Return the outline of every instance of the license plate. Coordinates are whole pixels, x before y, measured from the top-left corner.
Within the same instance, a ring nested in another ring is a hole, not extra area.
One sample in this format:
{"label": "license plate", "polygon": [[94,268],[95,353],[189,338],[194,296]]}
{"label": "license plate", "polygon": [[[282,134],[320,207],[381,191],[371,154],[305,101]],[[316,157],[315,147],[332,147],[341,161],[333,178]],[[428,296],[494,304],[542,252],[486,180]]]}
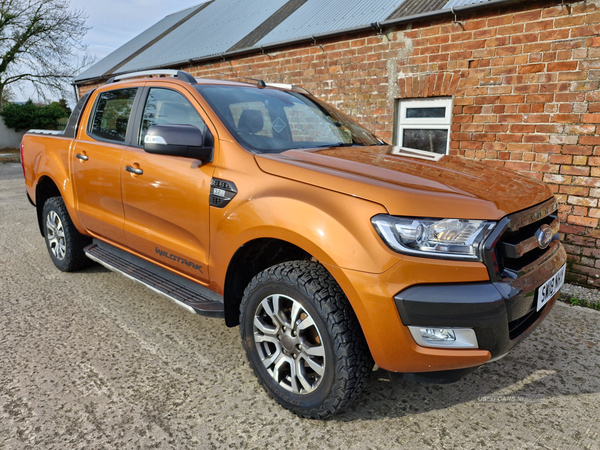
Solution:
{"label": "license plate", "polygon": [[566,269],[566,264],[565,264],[548,280],[542,285],[538,288],[537,297],[537,312],[559,291],[562,286],[564,282]]}

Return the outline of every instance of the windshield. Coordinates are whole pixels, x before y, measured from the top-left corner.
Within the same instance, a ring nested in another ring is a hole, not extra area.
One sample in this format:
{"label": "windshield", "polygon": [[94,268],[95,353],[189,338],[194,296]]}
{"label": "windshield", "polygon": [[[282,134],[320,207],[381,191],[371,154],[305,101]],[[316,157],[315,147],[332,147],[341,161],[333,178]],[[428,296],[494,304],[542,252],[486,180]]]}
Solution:
{"label": "windshield", "polygon": [[221,86],[205,85],[196,87],[237,141],[247,149],[256,153],[278,153],[292,149],[362,145],[378,145],[383,143],[367,130],[329,105],[309,96],[294,92],[272,89],[262,89],[251,86]]}

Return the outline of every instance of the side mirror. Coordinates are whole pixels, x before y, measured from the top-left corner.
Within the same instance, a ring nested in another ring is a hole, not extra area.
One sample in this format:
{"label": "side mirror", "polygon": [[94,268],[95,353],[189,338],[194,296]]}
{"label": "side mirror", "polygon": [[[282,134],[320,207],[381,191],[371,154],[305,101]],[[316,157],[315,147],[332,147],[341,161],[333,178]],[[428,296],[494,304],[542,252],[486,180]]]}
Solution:
{"label": "side mirror", "polygon": [[211,161],[214,148],[212,136],[208,130],[206,138],[198,128],[192,125],[152,125],[148,130],[144,140],[144,150],[149,153],[192,158],[204,161]]}

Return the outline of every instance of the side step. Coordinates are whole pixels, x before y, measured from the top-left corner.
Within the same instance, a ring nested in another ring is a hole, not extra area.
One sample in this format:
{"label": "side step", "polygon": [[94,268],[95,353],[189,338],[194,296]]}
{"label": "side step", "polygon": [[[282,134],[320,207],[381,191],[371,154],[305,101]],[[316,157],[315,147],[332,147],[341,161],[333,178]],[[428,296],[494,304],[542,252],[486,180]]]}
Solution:
{"label": "side step", "polygon": [[190,312],[211,317],[224,318],[224,303],[221,296],[191,281],[181,277],[131,254],[98,240],[94,240],[92,244],[84,249],[87,257],[109,269],[121,274],[130,279],[144,285],[153,291],[166,297]]}

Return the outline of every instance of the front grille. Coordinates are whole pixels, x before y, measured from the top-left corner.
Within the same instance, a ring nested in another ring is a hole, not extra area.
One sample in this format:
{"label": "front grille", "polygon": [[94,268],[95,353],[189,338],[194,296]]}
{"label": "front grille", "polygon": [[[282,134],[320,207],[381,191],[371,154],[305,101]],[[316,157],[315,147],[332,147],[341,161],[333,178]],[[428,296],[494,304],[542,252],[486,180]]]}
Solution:
{"label": "front grille", "polygon": [[558,232],[559,224],[557,213],[557,201],[552,199],[548,201],[524,211],[513,214],[500,221],[498,228],[499,235],[493,237],[486,250],[487,255],[486,262],[491,278],[496,279],[517,278],[522,271],[545,256],[547,252],[551,251],[550,246],[542,249],[539,246],[536,234],[543,225],[550,226],[555,236]]}
{"label": "front grille", "polygon": [[503,234],[497,246],[498,259],[503,271],[508,270],[516,273],[520,272],[523,268],[529,265],[543,256],[550,248],[543,249],[538,246],[518,257],[508,257],[506,249],[506,245],[513,247],[517,247],[521,243],[533,237],[537,240],[535,235],[542,225],[550,225],[557,219],[557,215],[550,215],[543,218],[513,232],[508,231]]}

